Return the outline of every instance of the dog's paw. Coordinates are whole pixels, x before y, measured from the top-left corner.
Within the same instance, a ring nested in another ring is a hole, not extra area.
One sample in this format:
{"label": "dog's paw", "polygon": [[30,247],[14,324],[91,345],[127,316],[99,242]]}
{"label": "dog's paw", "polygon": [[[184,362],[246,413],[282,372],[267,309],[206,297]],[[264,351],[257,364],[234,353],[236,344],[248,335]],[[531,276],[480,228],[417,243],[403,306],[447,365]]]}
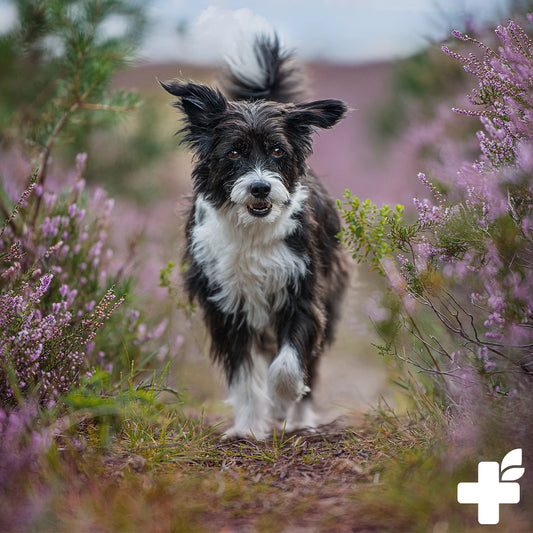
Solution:
{"label": "dog's paw", "polygon": [[318,418],[314,408],[312,400],[308,399],[304,399],[304,400],[296,404],[291,414],[290,424],[295,429],[302,429],[311,431],[317,427],[318,423]]}
{"label": "dog's paw", "polygon": [[280,350],[278,355],[271,364],[268,370],[267,379],[267,384],[269,396],[272,403],[272,415],[276,418],[284,418],[288,410],[293,403],[298,401],[311,390],[304,384],[304,376],[299,358],[297,353],[291,346],[287,345]]}
{"label": "dog's paw", "polygon": [[268,427],[264,426],[244,428],[239,426],[235,425],[225,432],[220,438],[224,441],[230,441],[243,439],[248,440],[254,440],[261,441],[266,439],[270,435],[270,431]]}

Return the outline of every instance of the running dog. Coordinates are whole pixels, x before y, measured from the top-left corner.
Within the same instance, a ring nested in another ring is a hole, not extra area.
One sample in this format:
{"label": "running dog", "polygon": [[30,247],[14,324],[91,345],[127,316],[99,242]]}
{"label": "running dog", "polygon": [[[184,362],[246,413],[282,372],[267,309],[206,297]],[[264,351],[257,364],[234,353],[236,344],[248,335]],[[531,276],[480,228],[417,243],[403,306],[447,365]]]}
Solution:
{"label": "running dog", "polygon": [[290,429],[313,427],[316,423],[311,398],[318,360],[327,345],[332,341],[342,295],[347,282],[347,270],[337,236],[341,226],[333,201],[305,162],[312,151],[312,135],[317,128],[329,129],[346,115],[347,107],[342,101],[331,99],[300,103],[301,78],[292,56],[281,49],[277,37],[258,37],[248,60],[229,59],[225,75],[225,93],[205,85],[175,80],[161,83],[162,87],[178,99],[174,104],[183,114],[182,140],[194,151],[193,183],[194,197],[186,228],[185,287],[191,299],[200,304],[211,339],[211,358],[223,365],[230,389],[230,400],[234,409],[234,424],[225,436],[266,438],[275,423],[287,424]]}

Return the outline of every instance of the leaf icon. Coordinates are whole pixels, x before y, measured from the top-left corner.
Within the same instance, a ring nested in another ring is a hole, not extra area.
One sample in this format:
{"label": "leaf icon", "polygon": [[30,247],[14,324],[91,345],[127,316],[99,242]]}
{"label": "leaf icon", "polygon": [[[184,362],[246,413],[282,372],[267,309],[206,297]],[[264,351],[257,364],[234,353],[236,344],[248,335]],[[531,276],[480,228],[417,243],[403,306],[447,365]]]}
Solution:
{"label": "leaf icon", "polygon": [[511,451],[506,454],[502,460],[501,465],[501,473],[505,470],[510,467],[518,466],[522,466],[522,449],[518,448]]}
{"label": "leaf icon", "polygon": [[506,454],[502,460],[501,465],[501,481],[515,481],[522,477],[525,471],[525,470],[522,466],[522,449],[518,448],[513,450]]}
{"label": "leaf icon", "polygon": [[503,472],[501,477],[501,481],[515,481],[522,477],[525,471],[525,468],[521,467],[510,467]]}

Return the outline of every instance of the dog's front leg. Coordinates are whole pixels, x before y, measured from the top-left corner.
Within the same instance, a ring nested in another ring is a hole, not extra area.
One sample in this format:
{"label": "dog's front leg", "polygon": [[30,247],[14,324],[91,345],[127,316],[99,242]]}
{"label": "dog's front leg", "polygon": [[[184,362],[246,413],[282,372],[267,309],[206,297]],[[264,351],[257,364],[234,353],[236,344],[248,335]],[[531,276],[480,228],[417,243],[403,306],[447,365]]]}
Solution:
{"label": "dog's front leg", "polygon": [[306,394],[310,392],[310,388],[305,383],[305,376],[300,353],[290,342],[285,342],[282,346],[278,354],[271,364],[268,370],[267,380],[268,392],[271,403],[271,410],[273,418],[279,422],[287,420],[290,408],[294,404],[302,399]]}
{"label": "dog's front leg", "polygon": [[256,360],[241,365],[237,370],[230,383],[230,395],[229,402],[233,405],[234,413],[234,426],[226,432],[226,438],[245,437],[254,437],[260,441],[269,435],[270,427],[268,422],[269,408],[269,399],[264,387],[264,370],[261,366],[260,362]]}
{"label": "dog's front leg", "polygon": [[312,294],[294,295],[292,300],[277,321],[278,325],[279,352],[269,367],[267,377],[267,388],[271,403],[271,416],[276,420],[285,424],[288,430],[316,427],[316,423],[311,396],[311,388],[313,384],[316,364],[324,344],[325,321],[318,305],[313,302]]}
{"label": "dog's front leg", "polygon": [[247,326],[242,316],[225,315],[208,302],[205,306],[209,309],[205,316],[211,335],[212,340],[211,351],[212,357],[223,365],[228,382],[230,391],[228,403],[232,405],[234,410],[234,424],[225,434],[225,438],[254,437],[258,439],[264,439],[268,434],[269,429],[268,418],[269,410],[268,397],[264,389],[264,376],[266,371],[258,358],[252,357],[252,343]]}

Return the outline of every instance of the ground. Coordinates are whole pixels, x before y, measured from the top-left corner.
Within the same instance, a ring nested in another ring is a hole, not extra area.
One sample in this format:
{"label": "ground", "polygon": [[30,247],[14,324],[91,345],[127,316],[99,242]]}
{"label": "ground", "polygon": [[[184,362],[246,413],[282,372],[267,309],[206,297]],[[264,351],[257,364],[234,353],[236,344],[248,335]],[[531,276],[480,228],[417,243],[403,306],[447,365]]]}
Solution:
{"label": "ground", "polygon": [[[439,433],[433,419],[398,417],[385,405],[367,413],[339,419],[312,432],[277,434],[267,441],[240,440],[229,442],[221,440],[221,428],[212,426],[204,419],[185,417],[180,411],[162,407],[149,415],[142,405],[133,410],[130,404],[122,422],[122,430],[103,446],[102,424],[89,417],[78,422],[75,440],[66,433],[58,439],[58,453],[45,474],[51,489],[42,502],[44,510],[32,528],[15,531],[101,533],[174,532],[366,532],[370,531],[456,533],[484,531],[477,523],[477,508],[471,505],[459,505],[456,500],[457,481],[475,479],[476,464],[456,462],[458,449],[445,439],[430,437]],[[502,506],[499,532],[525,533],[530,531],[527,505],[520,506]],[[33,481],[34,497],[39,498],[39,484]],[[522,495],[526,501],[531,491],[524,487]]]}

